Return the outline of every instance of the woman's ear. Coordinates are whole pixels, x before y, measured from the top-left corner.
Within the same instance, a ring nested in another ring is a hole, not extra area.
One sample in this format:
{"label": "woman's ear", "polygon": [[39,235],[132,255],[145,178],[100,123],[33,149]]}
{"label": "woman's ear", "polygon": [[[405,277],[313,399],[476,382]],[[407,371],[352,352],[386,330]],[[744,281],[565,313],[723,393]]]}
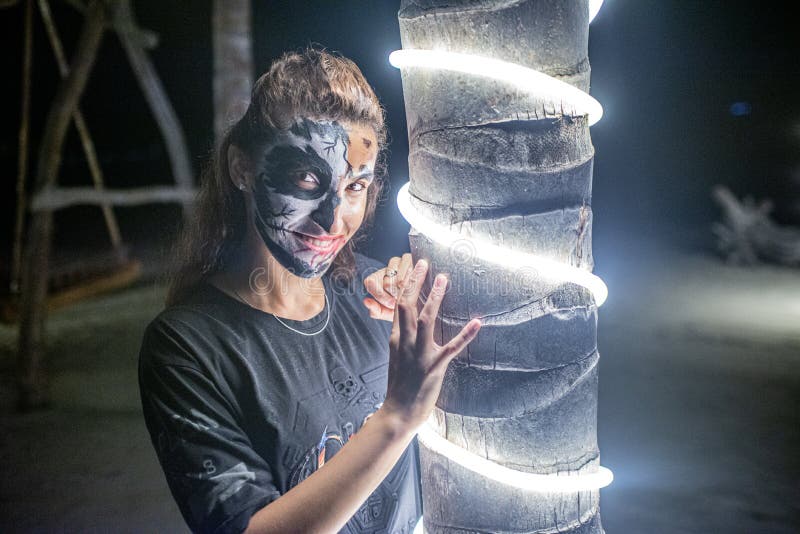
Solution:
{"label": "woman's ear", "polygon": [[243,191],[250,190],[250,175],[247,158],[242,150],[231,143],[228,148],[227,158],[229,175],[235,187]]}

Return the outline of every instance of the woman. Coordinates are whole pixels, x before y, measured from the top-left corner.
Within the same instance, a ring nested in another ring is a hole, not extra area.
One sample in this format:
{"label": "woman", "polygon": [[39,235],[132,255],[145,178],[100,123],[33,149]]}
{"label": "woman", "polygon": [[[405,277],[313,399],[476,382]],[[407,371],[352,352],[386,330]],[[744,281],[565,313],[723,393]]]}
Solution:
{"label": "woman", "polygon": [[447,282],[442,273],[435,278],[423,307],[417,306],[428,265],[422,260],[412,267],[410,255],[392,259],[386,269],[353,251],[353,238],[374,212],[382,181],[380,157],[386,142],[383,109],[354,62],[319,50],[285,54],[255,83],[249,108],[220,143],[202,185],[193,223],[187,226],[166,308],[147,328],[140,353],[139,380],[146,423],[173,496],[190,528],[203,532],[410,532],[421,514],[417,449],[413,435],[434,407],[447,363],[473,339],[481,324],[475,319],[443,347],[433,342],[433,325]]}

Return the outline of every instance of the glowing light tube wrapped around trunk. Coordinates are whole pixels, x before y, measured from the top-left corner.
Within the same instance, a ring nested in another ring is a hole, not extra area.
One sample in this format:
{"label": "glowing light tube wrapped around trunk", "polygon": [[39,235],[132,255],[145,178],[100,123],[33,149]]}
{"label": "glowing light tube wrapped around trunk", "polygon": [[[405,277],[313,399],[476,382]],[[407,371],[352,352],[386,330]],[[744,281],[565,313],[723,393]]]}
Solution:
{"label": "glowing light tube wrapped around trunk", "polygon": [[600,464],[596,438],[597,400],[597,308],[607,299],[607,287],[592,271],[591,237],[592,219],[591,202],[593,150],[588,128],[602,117],[602,106],[589,95],[588,25],[603,2],[546,0],[402,0],[399,17],[403,50],[391,53],[390,62],[401,70],[409,135],[409,182],[398,192],[398,207],[411,225],[410,240],[413,256],[428,259],[431,266],[425,291],[437,272],[447,272],[451,281],[437,323],[437,342],[448,340],[472,317],[481,317],[484,326],[475,341],[449,365],[435,412],[419,432],[425,517],[419,529],[431,533],[500,532],[603,532],[599,511],[599,489],[611,483],[614,475]]}

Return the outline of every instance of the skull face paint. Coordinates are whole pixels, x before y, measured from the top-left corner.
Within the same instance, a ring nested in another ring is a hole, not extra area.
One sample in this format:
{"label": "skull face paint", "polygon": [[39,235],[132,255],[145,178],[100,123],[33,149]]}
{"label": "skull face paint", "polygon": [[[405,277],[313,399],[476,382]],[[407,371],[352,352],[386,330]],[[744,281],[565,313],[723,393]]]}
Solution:
{"label": "skull face paint", "polygon": [[[254,196],[255,226],[270,252],[282,266],[297,276],[308,278],[320,276],[327,270],[338,252],[356,229],[336,219],[336,210],[341,204],[347,213],[355,213],[358,225],[361,221],[366,193],[362,188],[357,194],[352,192],[351,183],[357,176],[372,180],[375,150],[370,148],[374,143],[361,135],[353,136],[368,149],[351,150],[349,131],[355,132],[334,121],[316,121],[301,117],[286,131],[279,131],[265,148],[257,164],[253,190]],[[354,165],[359,173],[353,175]]]}

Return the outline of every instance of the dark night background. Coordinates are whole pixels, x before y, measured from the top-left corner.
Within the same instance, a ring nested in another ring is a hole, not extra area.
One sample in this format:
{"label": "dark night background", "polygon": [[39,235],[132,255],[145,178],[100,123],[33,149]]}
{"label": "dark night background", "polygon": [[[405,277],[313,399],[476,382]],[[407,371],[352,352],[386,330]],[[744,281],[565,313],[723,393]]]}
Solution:
{"label": "dark night background", "polygon": [[[710,225],[719,215],[709,195],[712,184],[726,184],[739,196],[770,197],[776,204],[775,218],[784,223],[800,223],[800,209],[791,205],[800,198],[800,105],[797,100],[800,70],[796,68],[800,39],[792,26],[789,3],[759,4],[747,1],[657,1],[608,0],[590,29],[589,54],[592,67],[592,93],[605,107],[604,119],[591,129],[596,152],[593,202],[595,253],[601,258],[605,250],[633,238],[664,240],[692,247],[712,247]],[[407,142],[400,73],[386,62],[389,52],[400,47],[396,1],[260,1],[254,2],[254,58],[258,75],[283,51],[318,42],[355,60],[386,106],[391,137],[389,169],[394,192],[407,178]],[[170,173],[163,144],[115,35],[107,34],[82,103],[109,186],[170,182]],[[199,170],[212,145],[210,2],[138,2],[134,2],[141,25],[160,34],[160,45],[151,55],[184,128],[195,167]],[[7,51],[3,56],[5,107],[0,154],[5,171],[3,228],[12,228],[19,98],[21,8],[1,13]],[[177,209],[169,205],[117,209],[124,238],[140,246],[166,234],[177,222]],[[41,24],[36,23],[32,146],[35,150],[38,133],[57,82],[56,70]],[[99,209],[77,207],[60,214],[56,242],[58,249],[75,244],[103,246],[106,238]],[[378,214],[376,229],[382,238],[367,251],[383,259],[402,251],[406,228],[390,197]],[[69,136],[61,177],[62,183],[89,185],[89,175],[74,129]],[[52,8],[69,51],[82,21],[73,9],[55,2]],[[736,102],[748,103],[752,112],[738,117],[730,109]],[[7,258],[11,231],[2,234],[3,256]]]}
{"label": "dark night background", "polygon": [[[598,345],[601,353],[598,434],[603,463],[615,471],[616,481],[600,493],[603,522],[608,532],[796,532],[800,525],[800,411],[800,273],[797,268],[727,266],[716,255],[711,226],[722,214],[711,198],[711,186],[723,183],[738,197],[771,198],[777,223],[800,226],[800,43],[793,3],[728,0],[607,0],[590,29],[589,50],[593,95],[605,108],[605,116],[590,132],[596,150],[593,193],[595,271],[609,285],[609,300],[599,312]],[[57,408],[39,415],[15,415],[6,409],[16,339],[12,326],[0,325],[0,507],[0,531],[100,530],[153,531],[153,525],[170,532],[183,528],[144,430],[134,374],[141,330],[161,305],[163,294],[150,277],[137,287],[70,308],[49,318],[49,363]],[[400,73],[387,63],[388,53],[400,47],[396,0],[252,1],[256,77],[283,51],[317,43],[355,60],[386,107],[391,138],[389,165],[390,189],[363,251],[383,261],[408,250],[407,225],[394,205],[395,192],[407,179],[407,136]],[[81,104],[110,187],[171,183],[165,147],[115,35],[108,31]],[[199,171],[212,146],[211,1],[133,1],[140,25],[157,33],[161,43],[150,54],[184,129],[195,170]],[[0,11],[0,27],[6,47],[0,59],[4,75],[0,167],[3,171],[0,259],[7,270],[14,214],[23,9],[19,5]],[[171,204],[116,209],[123,237],[156,275],[179,222],[179,209]],[[99,208],[75,207],[56,215],[56,252],[72,255],[109,245]],[[44,118],[59,78],[41,22],[36,16],[31,146],[31,174]],[[90,177],[75,131],[70,129],[60,176],[61,184],[90,185]],[[72,8],[53,0],[53,13],[69,54],[80,29],[81,18]],[[121,317],[119,324],[102,322],[109,317]]]}

